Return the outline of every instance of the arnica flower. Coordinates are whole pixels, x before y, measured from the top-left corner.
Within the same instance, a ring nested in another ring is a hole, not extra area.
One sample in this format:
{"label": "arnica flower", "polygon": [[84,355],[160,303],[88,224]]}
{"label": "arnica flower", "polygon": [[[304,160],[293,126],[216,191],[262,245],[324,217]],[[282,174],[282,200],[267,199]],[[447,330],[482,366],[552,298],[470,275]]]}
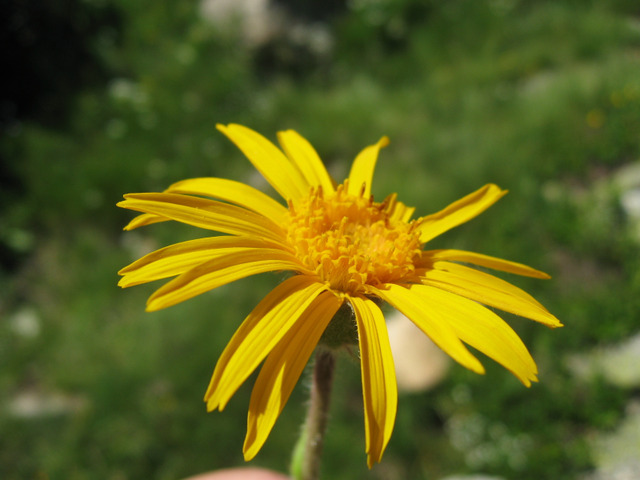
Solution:
{"label": "arnica flower", "polygon": [[282,197],[284,204],[246,184],[219,178],[194,178],[175,183],[162,193],[130,193],[118,205],[141,213],[124,228],[128,230],[162,221],[173,220],[223,234],[182,242],[150,253],[120,271],[122,288],[175,276],[148,299],[148,312],[168,307],[225,284],[257,273],[289,271],[293,274],[277,286],[249,313],[220,356],[205,396],[208,410],[223,409],[243,382],[263,363],[250,398],[244,456],[248,461],[260,450],[327,326],[344,303],[349,305],[355,319],[360,356],[368,466],[380,460],[392,433],[397,409],[397,390],[393,360],[384,318],[379,305],[383,300],[408,317],[445,352],[463,366],[481,375],[485,368],[464,344],[470,345],[508,369],[526,386],[537,380],[537,366],[518,335],[487,306],[532,319],[553,328],[562,324],[531,296],[515,286],[467,264],[535,278],[550,278],[544,273],[519,263],[458,249],[425,250],[424,245],[437,236],[477,216],[507,193],[491,183],[433,214],[411,220],[414,211],[392,195],[377,203],[371,196],[372,177],[380,149],[389,143],[385,136],[356,156],[347,179],[339,185],[332,179],[311,144],[292,129],[277,133],[282,151],[256,131],[234,124],[217,128],[235,144]]}

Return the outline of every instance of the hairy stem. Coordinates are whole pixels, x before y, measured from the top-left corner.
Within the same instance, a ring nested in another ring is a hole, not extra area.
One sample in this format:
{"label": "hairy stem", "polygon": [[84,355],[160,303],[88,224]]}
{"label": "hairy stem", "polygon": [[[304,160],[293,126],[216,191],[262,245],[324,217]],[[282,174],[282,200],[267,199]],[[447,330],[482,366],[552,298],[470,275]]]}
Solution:
{"label": "hairy stem", "polygon": [[335,364],[335,358],[333,352],[320,347],[316,353],[310,396],[310,401],[306,420],[299,440],[294,452],[291,470],[292,476],[295,480],[319,480],[320,462],[325,432],[327,425],[331,391]]}

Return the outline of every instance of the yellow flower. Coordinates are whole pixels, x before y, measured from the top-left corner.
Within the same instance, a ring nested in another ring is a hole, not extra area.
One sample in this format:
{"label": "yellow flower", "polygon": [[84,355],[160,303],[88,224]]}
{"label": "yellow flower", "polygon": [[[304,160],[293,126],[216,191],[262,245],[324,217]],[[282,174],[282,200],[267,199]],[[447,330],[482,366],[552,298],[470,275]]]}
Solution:
{"label": "yellow flower", "polygon": [[537,367],[518,335],[500,318],[484,305],[520,315],[556,328],[562,324],[529,294],[505,281],[463,264],[470,264],[530,277],[549,278],[546,274],[524,265],[472,252],[450,249],[422,250],[426,242],[478,215],[507,193],[491,183],[431,215],[411,220],[414,211],[391,195],[379,203],[373,200],[370,187],[379,150],[388,144],[386,136],[357,155],[347,179],[337,186],[310,143],[292,130],[277,133],[282,151],[254,130],[234,124],[217,128],[236,144],[287,203],[287,207],[247,184],[219,178],[196,178],[177,182],[164,192],[128,194],[119,206],[144,213],[130,221],[127,230],[157,222],[173,220],[225,234],[183,242],[153,252],[120,270],[122,288],[175,276],[148,299],[147,310],[152,311],[168,307],[220,286],[251,275],[273,271],[289,271],[293,273],[266,296],[242,323],[219,358],[205,396],[208,410],[223,409],[246,378],[264,361],[251,395],[244,451],[246,461],[254,457],[263,445],[313,351],[338,309],[347,301],[355,316],[360,354],[368,466],[380,461],[393,429],[397,406],[397,386],[387,331],[378,300],[384,300],[408,317],[446,353],[473,372],[484,373],[484,367],[463,343],[470,345],[510,370],[526,386],[537,380]]}

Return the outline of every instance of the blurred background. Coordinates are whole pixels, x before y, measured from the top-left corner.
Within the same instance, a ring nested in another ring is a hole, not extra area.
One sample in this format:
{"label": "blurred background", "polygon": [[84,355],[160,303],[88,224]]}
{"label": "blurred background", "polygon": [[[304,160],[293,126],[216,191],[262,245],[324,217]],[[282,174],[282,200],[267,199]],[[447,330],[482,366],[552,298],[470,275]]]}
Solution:
{"label": "blurred background", "polygon": [[[133,0],[13,0],[1,2],[0,158],[0,479],[176,479],[213,469],[241,465],[250,379],[222,413],[207,414],[202,398],[218,356],[243,318],[282,277],[274,274],[243,280],[158,313],[144,313],[145,299],[159,284],[119,290],[116,271],[149,250],[204,234],[179,224],[159,224],[124,234],[121,229],[134,214],[114,207],[124,193],[162,190],[171,183],[188,177],[221,176],[268,188],[239,151],[214,128],[216,123],[240,122],[274,139],[277,130],[294,128],[312,142],[336,178],[343,179],[359,149],[388,134],[392,144],[381,152],[373,190],[377,200],[394,191],[423,216],[492,181],[511,192],[483,215],[435,240],[429,247],[463,248],[527,263],[552,274],[550,281],[502,276],[533,294],[566,324],[555,332],[525,319],[502,315],[524,339],[540,367],[540,382],[529,389],[485,357],[486,376],[477,376],[435,355],[397,360],[405,374],[424,372],[425,379],[404,385],[394,434],[381,464],[367,470],[358,362],[346,355],[340,359],[323,462],[324,479],[477,479],[638,479],[640,442],[640,88],[640,6],[636,0],[215,0],[159,2]],[[254,464],[285,471],[305,410],[306,382],[301,381]]]}

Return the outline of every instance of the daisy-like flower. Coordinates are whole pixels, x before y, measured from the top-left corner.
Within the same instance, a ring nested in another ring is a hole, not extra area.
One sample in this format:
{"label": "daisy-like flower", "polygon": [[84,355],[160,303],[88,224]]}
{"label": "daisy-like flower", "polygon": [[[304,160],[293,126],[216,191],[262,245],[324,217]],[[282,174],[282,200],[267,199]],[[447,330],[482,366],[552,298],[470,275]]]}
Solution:
{"label": "daisy-like flower", "polygon": [[461,365],[481,375],[485,368],[464,344],[470,345],[507,368],[526,386],[537,380],[537,366],[518,335],[487,306],[522,316],[554,328],[562,324],[529,294],[509,283],[466,264],[537,278],[549,278],[546,274],[525,265],[477,253],[452,249],[425,250],[423,246],[435,237],[479,215],[507,192],[490,183],[438,212],[411,220],[414,210],[399,201],[395,193],[378,203],[371,196],[372,177],[380,149],[389,144],[386,136],[358,153],[347,179],[337,186],[310,143],[292,129],[277,133],[282,150],[256,132],[238,124],[217,127],[235,144],[283,198],[286,206],[247,184],[219,178],[193,178],[173,184],[165,192],[128,194],[118,205],[141,213],[124,228],[128,230],[157,222],[173,220],[223,234],[183,242],[152,252],[120,271],[122,288],[175,276],[148,299],[148,312],[168,307],[230,282],[263,272],[288,271],[293,274],[272,290],[244,320],[220,356],[205,396],[208,410],[223,409],[246,378],[263,362],[251,395],[244,451],[246,461],[254,457],[266,440],[321,336],[343,304],[350,304],[357,329],[361,367],[367,460],[369,467],[380,460],[393,430],[397,407],[397,390],[393,360],[380,301],[387,302],[414,322],[434,342]]}

